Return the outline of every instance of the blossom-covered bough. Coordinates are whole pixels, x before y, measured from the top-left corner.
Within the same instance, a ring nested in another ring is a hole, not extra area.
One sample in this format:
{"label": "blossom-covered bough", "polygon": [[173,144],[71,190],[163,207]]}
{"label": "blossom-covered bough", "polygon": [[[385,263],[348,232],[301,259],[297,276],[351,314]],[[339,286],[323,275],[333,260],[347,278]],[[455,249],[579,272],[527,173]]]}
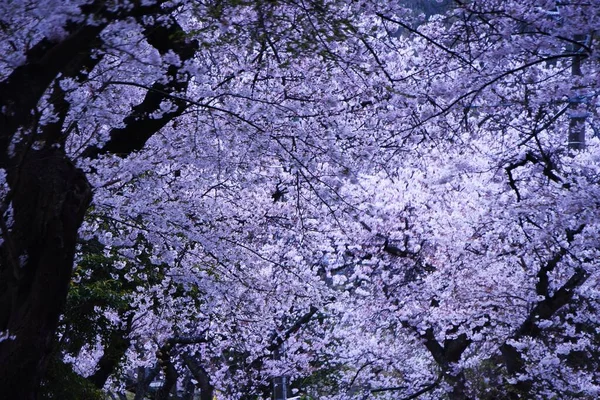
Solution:
{"label": "blossom-covered bough", "polygon": [[213,398],[250,399],[302,395],[320,399],[375,398],[403,399],[596,398],[599,392],[598,273],[598,75],[599,2],[509,1],[444,2],[431,17],[418,13],[434,3],[363,1],[30,1],[3,2],[0,7],[0,163],[2,182],[0,266],[0,393],[11,393],[12,398],[100,398],[102,390],[144,398]]}

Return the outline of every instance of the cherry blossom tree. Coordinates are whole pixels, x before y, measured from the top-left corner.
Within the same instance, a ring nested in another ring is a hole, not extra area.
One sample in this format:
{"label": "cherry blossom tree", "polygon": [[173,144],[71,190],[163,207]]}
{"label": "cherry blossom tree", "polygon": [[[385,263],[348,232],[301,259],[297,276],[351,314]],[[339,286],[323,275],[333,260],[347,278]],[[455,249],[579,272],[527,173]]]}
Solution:
{"label": "cherry blossom tree", "polygon": [[[142,337],[141,350],[164,345],[183,324],[177,318],[185,313],[173,304],[173,290],[192,291],[205,306],[206,317],[198,320],[218,325],[213,353],[235,352],[230,358],[251,358],[255,348],[239,350],[226,343],[236,340],[226,330],[238,331],[238,318],[268,318],[267,324],[254,327],[258,338],[271,338],[261,347],[267,354],[301,327],[294,324],[312,314],[327,291],[312,270],[312,254],[297,250],[302,234],[291,229],[299,218],[308,231],[318,223],[308,209],[317,202],[331,204],[334,191],[324,179],[344,168],[334,131],[326,127],[368,96],[371,84],[361,80],[374,55],[363,53],[362,34],[371,27],[351,24],[356,15],[370,12],[364,5],[274,3],[121,2],[43,2],[3,3],[2,39],[2,167],[4,174],[2,245],[2,330],[9,340],[2,340],[0,352],[3,367],[0,388],[18,398],[33,398],[49,361],[51,346],[69,286],[74,256],[97,242],[116,270],[126,261],[115,259],[115,253],[129,261],[124,279],[145,279],[144,273],[131,270],[152,265],[164,266],[157,283],[139,286],[157,296],[127,295],[131,309],[102,310],[124,340],[120,351],[137,336]],[[101,361],[91,380],[100,387],[115,367]],[[282,194],[293,184],[298,192],[296,204],[283,207]],[[262,372],[264,354],[256,354],[251,369]],[[344,73],[348,81],[333,83],[328,77]],[[238,369],[231,367],[219,373],[236,375]],[[166,307],[172,308],[173,319],[165,317]],[[96,278],[90,269],[81,279]],[[115,280],[120,274],[106,271]],[[247,302],[248,311],[238,308]]]}
{"label": "cherry blossom tree", "polygon": [[291,392],[319,398],[554,398],[595,398],[598,394],[598,197],[597,122],[599,1],[563,4],[555,1],[455,1],[432,16],[432,3],[422,4],[423,15],[400,2],[340,1],[75,1],[16,1],[0,4],[0,69],[2,205],[0,287],[0,391],[20,400],[52,395],[64,369],[85,390],[131,391],[142,400],[155,380],[161,381],[155,398],[186,398],[199,388],[202,398],[255,399]]}
{"label": "cherry blossom tree", "polygon": [[[404,163],[383,166],[380,174],[363,176],[365,192],[362,204],[363,244],[355,272],[363,298],[356,307],[370,312],[347,326],[352,333],[360,326],[384,346],[351,347],[360,360],[345,378],[349,386],[362,382],[363,391],[424,398],[509,398],[596,397],[598,389],[596,317],[596,255],[595,214],[596,139],[588,140],[587,150],[582,152],[585,137],[595,137],[597,104],[597,58],[594,54],[597,3],[575,4],[490,2],[466,3],[412,32],[410,67],[391,75],[408,98],[404,103],[412,115],[403,115],[408,126],[389,138],[388,145],[401,143],[397,151],[407,151],[407,144],[419,134],[423,140]],[[380,13],[386,24],[404,26],[403,22]],[[398,342],[404,344],[395,353],[391,351]],[[384,331],[388,340],[380,339]]]}

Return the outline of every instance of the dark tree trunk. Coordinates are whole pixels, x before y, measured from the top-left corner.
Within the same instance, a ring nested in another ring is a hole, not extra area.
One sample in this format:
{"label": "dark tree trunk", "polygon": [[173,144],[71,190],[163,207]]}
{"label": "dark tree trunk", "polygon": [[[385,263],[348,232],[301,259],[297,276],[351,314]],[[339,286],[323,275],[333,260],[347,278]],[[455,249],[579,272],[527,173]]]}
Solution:
{"label": "dark tree trunk", "polygon": [[168,342],[161,347],[157,353],[158,362],[164,375],[164,383],[158,390],[154,398],[156,400],[168,400],[171,394],[176,390],[177,382],[179,375],[174,365],[171,353],[171,344]]}
{"label": "dark tree trunk", "polygon": [[137,380],[135,387],[135,395],[134,400],[143,400],[146,396],[149,386],[158,374],[160,371],[160,367],[158,363],[156,366],[151,369],[147,369],[143,367],[138,367]]}
{"label": "dark tree trunk", "polygon": [[8,181],[11,187],[13,218],[3,226],[2,233],[4,241],[0,250],[0,331],[6,331],[15,338],[0,342],[0,393],[16,400],[34,400],[48,361],[55,332],[67,293],[72,271],[77,232],[91,199],[91,189],[83,173],[68,160],[60,148],[47,148],[42,150],[28,150],[19,164],[8,170]]}
{"label": "dark tree trunk", "polygon": [[207,372],[197,360],[188,354],[184,354],[183,359],[186,365],[193,376],[198,383],[197,384],[200,390],[200,400],[212,400],[214,395],[214,387],[211,383],[210,378]]}
{"label": "dark tree trunk", "polygon": [[[180,399],[183,400],[194,400],[195,396],[195,385],[193,381],[192,382],[192,377],[191,375],[187,375],[183,382],[184,392]],[[201,396],[200,400],[204,400]],[[210,400],[213,400],[212,396]]]}
{"label": "dark tree trunk", "polygon": [[[433,328],[429,327],[424,334],[419,334],[425,345],[441,369],[442,377],[452,389],[448,394],[448,398],[452,400],[465,400],[469,399],[466,392],[466,382],[463,370],[456,373],[452,371],[452,366],[459,362],[465,350],[470,346],[472,342],[464,332],[453,339],[446,339],[442,345],[436,340]],[[456,326],[445,333],[452,333],[459,327]]]}
{"label": "dark tree trunk", "polygon": [[129,336],[131,329],[131,323],[132,317],[130,316],[127,320],[127,325],[126,329],[117,329],[110,333],[109,343],[98,363],[98,369],[88,378],[98,389],[102,389],[108,379],[112,374],[129,348],[131,343]]}

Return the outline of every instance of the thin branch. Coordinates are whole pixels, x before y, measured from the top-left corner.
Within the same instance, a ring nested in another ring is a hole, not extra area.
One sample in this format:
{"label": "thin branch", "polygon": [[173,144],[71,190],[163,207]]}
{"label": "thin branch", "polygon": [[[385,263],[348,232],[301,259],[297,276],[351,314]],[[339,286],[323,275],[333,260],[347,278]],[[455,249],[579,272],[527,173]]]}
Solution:
{"label": "thin branch", "polygon": [[104,83],[103,87],[110,85],[122,85],[138,87],[160,94],[171,99],[185,102],[189,104],[204,108],[221,112],[230,115],[239,120],[251,126],[263,134],[264,129],[247,119],[238,114],[226,109],[192,100],[188,98],[171,94],[162,90],[150,87],[149,86],[133,82],[115,80],[111,80]]}
{"label": "thin branch", "polygon": [[424,39],[428,42],[439,48],[445,52],[460,60],[464,63],[472,67],[471,63],[459,54],[449,49],[441,44],[435,40],[404,23],[400,21],[380,13],[375,14],[384,20],[385,20],[399,25],[410,32],[415,34]]}

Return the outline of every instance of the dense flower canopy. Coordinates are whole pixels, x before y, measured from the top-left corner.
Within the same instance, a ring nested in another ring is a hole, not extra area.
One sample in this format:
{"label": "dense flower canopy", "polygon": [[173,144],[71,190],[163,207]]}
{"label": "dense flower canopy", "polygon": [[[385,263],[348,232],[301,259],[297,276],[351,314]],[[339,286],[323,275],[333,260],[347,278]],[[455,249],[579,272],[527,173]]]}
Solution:
{"label": "dense flower canopy", "polygon": [[[64,378],[50,372],[59,365],[82,382],[113,393],[135,392],[140,400],[158,383],[157,398],[185,398],[199,391],[205,398],[248,399],[300,395],[316,399],[380,398],[401,399],[597,398],[600,394],[599,185],[600,2],[490,0],[474,1],[167,1],[0,1],[0,166],[2,173],[0,303],[0,366],[31,350],[35,383],[46,398],[55,398]],[[57,289],[46,297],[57,305],[33,317],[28,312],[43,303],[44,286]],[[49,322],[34,329],[24,322],[40,314]],[[6,373],[1,389],[17,382]],[[32,329],[48,336],[27,338]]]}

